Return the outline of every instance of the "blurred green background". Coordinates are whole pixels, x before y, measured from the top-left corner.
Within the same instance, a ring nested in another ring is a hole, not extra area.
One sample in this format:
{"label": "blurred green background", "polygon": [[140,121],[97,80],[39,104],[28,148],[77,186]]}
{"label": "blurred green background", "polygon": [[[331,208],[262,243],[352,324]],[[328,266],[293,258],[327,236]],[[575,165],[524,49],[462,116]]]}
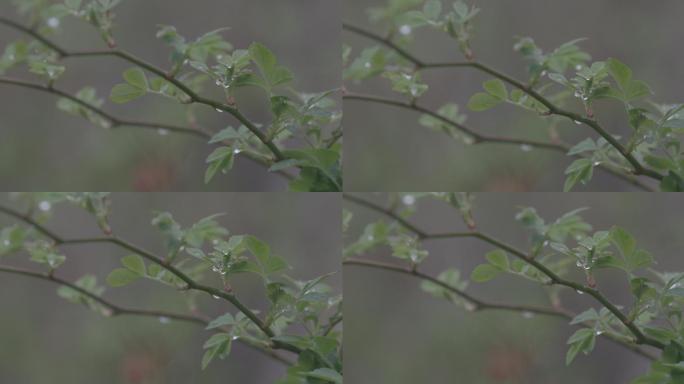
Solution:
{"label": "blurred green background", "polygon": [[[526,78],[526,62],[512,49],[515,36],[531,36],[545,52],[576,38],[588,38],[579,45],[597,60],[615,57],[631,66],[637,79],[645,80],[655,92],[654,100],[661,103],[682,102],[680,79],[684,78],[684,57],[679,47],[684,35],[681,19],[684,3],[677,0],[646,1],[604,0],[521,0],[511,1],[489,0],[465,0],[482,9],[475,23],[474,51],[477,59],[521,79]],[[466,146],[418,124],[419,115],[412,111],[358,101],[348,101],[344,104],[346,133],[345,148],[346,187],[356,191],[436,190],[511,191],[560,191],[563,184],[563,171],[572,160],[562,154],[540,150],[525,152],[515,146],[496,145]],[[544,120],[509,105],[501,106],[486,112],[465,111],[470,95],[481,90],[481,83],[490,78],[471,69],[440,69],[425,72],[424,79],[431,88],[422,98],[422,104],[435,110],[447,102],[456,102],[469,117],[467,124],[480,132],[495,135],[541,139],[546,137]],[[410,50],[423,60],[436,62],[462,60],[455,42],[443,34],[426,28],[418,31]],[[351,0],[346,2],[344,17],[348,21],[386,35],[387,25],[370,25],[365,9],[386,5],[386,0]],[[629,130],[623,106],[605,100],[596,106],[598,118],[611,133],[625,135]],[[401,95],[391,92],[388,79],[380,79],[356,85],[350,82],[345,85],[350,90],[401,99]],[[631,186],[610,175],[597,171],[593,182],[576,190],[631,190]],[[560,127],[561,136],[575,144],[588,135],[597,136],[587,128],[565,122]],[[353,47],[352,57],[373,42],[344,31],[343,41]],[[451,0],[443,0],[444,7],[450,6]]]}
{"label": "blurred green background", "polygon": [[[0,274],[0,304],[4,310],[0,319],[0,383],[100,383],[105,384],[208,383],[270,383],[284,374],[284,366],[237,343],[227,360],[217,360],[203,372],[200,367],[202,345],[210,334],[197,325],[177,322],[162,324],[154,318],[119,317],[104,318],[82,306],[70,303],[56,296],[56,284],[9,274]],[[289,275],[297,279],[308,279],[340,270],[341,223],[341,201],[328,194],[211,193],[207,194],[179,193],[153,194],[114,194],[111,222],[116,234],[154,252],[164,252],[161,234],[149,224],[154,210],[170,211],[184,227],[210,214],[226,212],[217,220],[234,234],[252,234],[269,243],[273,251],[287,260],[293,268]],[[101,284],[109,272],[120,265],[119,259],[128,254],[125,250],[109,245],[74,245],[62,248],[69,258],[56,274],[72,281],[87,273],[95,273]],[[124,288],[108,288],[103,297],[120,305],[134,308],[161,309],[187,313],[184,302],[177,291],[150,281],[141,281]],[[93,218],[77,207],[58,205],[48,227],[64,237],[98,236],[98,230]],[[247,275],[236,277],[232,284],[235,291],[250,308],[265,309],[266,301],[261,282]],[[235,308],[199,294],[198,306],[208,315],[217,316]],[[25,255],[15,255],[2,259],[2,263],[39,270]],[[337,273],[328,281],[338,293],[341,289],[341,276]],[[0,215],[0,227],[16,222]],[[2,196],[1,203],[17,207]]]}
{"label": "blurred green background", "polygon": [[[162,136],[153,131],[125,128],[115,131],[107,131],[56,109],[56,98],[52,95],[4,85],[0,87],[0,116],[0,185],[12,186],[14,190],[95,190],[142,191],[155,190],[186,191],[215,190],[219,191],[282,190],[287,186],[285,180],[246,159],[238,158],[232,173],[218,177],[208,186],[203,184],[204,159],[214,149],[196,137],[170,134]],[[237,48],[247,48],[254,40],[267,45],[295,75],[295,89],[304,92],[318,92],[339,87],[341,72],[339,19],[341,2],[330,0],[206,0],[184,1],[152,0],[125,0],[116,8],[115,33],[119,46],[163,68],[169,68],[169,48],[154,36],[160,24],[176,26],[180,34],[192,39],[217,28],[230,27],[223,35]],[[68,59],[68,69],[56,86],[74,92],[87,85],[95,86],[100,97],[107,97],[113,85],[121,81],[121,73],[132,65],[116,58]],[[107,102],[103,108],[117,116],[133,119],[181,124],[185,121],[181,106],[173,101],[152,95],[121,106]],[[61,33],[53,39],[71,50],[104,48],[97,32],[83,21],[68,18]],[[272,119],[263,93],[252,90],[240,95],[238,103],[248,117],[257,122],[266,123]],[[237,123],[231,117],[202,106],[196,109],[201,124],[213,132]],[[22,36],[11,29],[0,26],[0,48]],[[18,20],[10,1],[0,1],[0,14]],[[221,98],[216,88],[207,83],[208,94]],[[36,79],[34,75],[26,75],[13,71],[8,76]]]}
{"label": "blurred green background", "polygon": [[[422,291],[418,280],[406,275],[348,265],[344,270],[345,322],[345,381],[356,384],[392,383],[477,384],[507,383],[512,384],[624,383],[648,370],[648,361],[602,338],[598,338],[594,352],[587,356],[580,354],[570,367],[565,366],[566,340],[575,330],[562,320],[537,316],[529,319],[512,312],[487,312],[469,313],[445,300],[438,299]],[[684,271],[684,261],[681,256],[684,238],[681,220],[684,199],[675,194],[665,194],[655,200],[645,193],[577,193],[573,194],[547,193],[476,193],[474,214],[480,230],[522,249],[527,249],[529,232],[513,219],[521,206],[533,206],[548,222],[575,208],[590,207],[582,216],[597,230],[604,230],[618,224],[635,235],[638,246],[651,252],[657,263],[654,268],[661,271]],[[422,272],[435,275],[448,268],[458,268],[465,278],[493,247],[475,239],[449,240],[434,240],[424,243],[431,255],[421,264]],[[487,283],[471,283],[466,291],[487,301],[514,304],[549,305],[540,285],[512,276],[501,276]],[[417,212],[410,221],[430,233],[466,231],[458,212],[441,202],[426,199],[417,201]],[[603,272],[597,275],[600,290],[614,303],[629,306],[632,299],[623,273]],[[380,218],[377,214],[352,203],[346,203],[345,207],[355,214],[345,242],[354,241],[368,222]],[[564,306],[576,312],[599,306],[589,298],[564,289],[561,299]],[[390,262],[400,262],[383,249],[368,256]],[[386,201],[382,195],[357,194],[364,198],[380,202]]]}

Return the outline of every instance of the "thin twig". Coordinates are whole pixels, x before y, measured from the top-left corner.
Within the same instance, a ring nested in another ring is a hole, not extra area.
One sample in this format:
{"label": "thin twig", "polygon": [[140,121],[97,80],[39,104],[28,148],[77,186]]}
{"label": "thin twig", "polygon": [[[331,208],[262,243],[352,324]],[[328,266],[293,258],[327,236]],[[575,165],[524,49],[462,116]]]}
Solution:
{"label": "thin twig", "polygon": [[[632,334],[635,338],[635,343],[648,345],[662,350],[666,347],[663,343],[646,335],[624,314],[613,304],[598,290],[563,278],[558,275],[539,261],[531,257],[524,252],[487,234],[478,231],[462,232],[458,232],[446,234],[431,234],[422,230],[402,219],[399,223],[412,232],[422,240],[452,238],[462,238],[467,237],[477,239],[501,249],[521,260],[533,267],[543,274],[549,279],[548,284],[564,286],[572,289],[578,292],[587,294],[601,304],[615,316]],[[361,198],[354,196],[354,199],[349,199],[349,195],[343,195],[345,199],[352,201],[358,204],[361,201],[365,201],[364,206],[374,210],[387,216],[393,218],[399,217],[397,214],[376,204],[368,202]],[[402,224],[407,222],[409,226]]]}
{"label": "thin twig", "polygon": [[[93,300],[107,309],[106,315],[111,317],[128,315],[132,316],[162,318],[166,318],[179,321],[197,324],[205,327],[209,325],[210,321],[204,318],[197,316],[185,314],[181,314],[159,310],[137,309],[123,307],[112,303],[93,293],[69,281],[57,277],[53,274],[36,272],[20,268],[0,265],[0,272],[21,275],[48,281],[63,286],[67,287]],[[288,365],[292,365],[289,361],[272,351],[240,339],[238,339],[248,346],[252,347],[256,350],[276,360]]]}
{"label": "thin twig", "polygon": [[[358,100],[389,105],[425,114],[450,125],[469,136],[473,139],[473,145],[480,144],[487,144],[528,145],[535,148],[542,148],[565,154],[571,149],[568,145],[562,143],[544,142],[532,140],[512,138],[506,137],[482,135],[473,129],[463,124],[453,120],[427,108],[414,103],[390,99],[377,96],[354,93],[347,92],[342,98],[346,100]],[[653,191],[652,187],[642,182],[632,175],[626,174],[606,165],[602,163],[596,167],[645,191]],[[572,158],[585,158],[579,155],[573,155]]]}
{"label": "thin twig", "polygon": [[276,144],[271,140],[253,123],[242,114],[238,109],[223,103],[200,96],[181,81],[170,75],[165,71],[128,52],[119,49],[103,50],[81,51],[68,51],[44,36],[33,30],[4,17],[0,17],[0,23],[32,36],[49,48],[55,51],[61,58],[80,57],[89,57],[112,56],[117,57],[136,65],[150,72],[155,74],[172,84],[188,96],[191,102],[205,105],[230,114],[244,125],[271,151],[277,161],[285,160],[286,158]]}
{"label": "thin twig", "polygon": [[562,116],[577,122],[583,123],[591,128],[613,146],[632,166],[636,175],[643,175],[658,180],[662,180],[664,176],[655,171],[645,167],[616,139],[608,132],[595,120],[561,108],[557,106],[534,89],[506,74],[482,63],[473,61],[449,63],[426,63],[418,59],[413,55],[402,49],[389,39],[359,27],[347,23],[343,23],[343,29],[350,31],[378,42],[394,50],[403,57],[415,65],[417,70],[434,68],[453,67],[470,67],[486,73],[498,78],[521,90],[538,101],[548,109],[549,114],[554,115]]}
{"label": "thin twig", "polygon": [[[515,305],[487,302],[471,295],[462,290],[432,276],[421,272],[416,268],[406,267],[375,261],[349,258],[342,262],[345,265],[352,265],[380,269],[399,273],[415,277],[421,280],[430,282],[437,285],[463,299],[471,305],[468,309],[469,311],[492,310],[499,310],[542,315],[561,318],[567,320],[571,320],[575,318],[576,314],[561,308],[560,309],[526,305]],[[605,334],[608,339],[650,360],[655,360],[656,357],[636,346],[611,334]],[[577,325],[591,328],[591,324],[584,323],[576,324]]]}
{"label": "thin twig", "polygon": [[[83,238],[67,239],[57,235],[46,229],[29,216],[23,214],[10,208],[0,205],[0,211],[21,220],[37,229],[39,232],[53,240],[57,245],[99,243],[110,243],[135,253],[167,270],[185,283],[187,289],[195,290],[204,292],[212,296],[221,298],[229,302],[248,318],[269,338],[273,338],[275,334],[270,327],[263,322],[258,316],[241,302],[234,293],[231,293],[198,283],[191,278],[179,269],[167,262],[162,258],[144,249],[115,236],[103,237]],[[290,351],[296,353],[301,353],[301,349],[293,345],[274,340],[271,340],[274,349],[281,349]]]}
{"label": "thin twig", "polygon": [[[162,123],[140,121],[121,119],[110,114],[101,108],[84,101],[73,95],[54,87],[5,77],[0,77],[0,84],[4,84],[21,87],[51,94],[67,99],[89,110],[109,122],[112,128],[123,127],[137,127],[145,129],[161,129],[182,134],[186,134],[206,140],[211,139],[213,135],[205,130]],[[248,151],[242,152],[246,158],[259,165],[268,168],[270,163]],[[273,172],[289,180],[294,177],[283,170]]]}

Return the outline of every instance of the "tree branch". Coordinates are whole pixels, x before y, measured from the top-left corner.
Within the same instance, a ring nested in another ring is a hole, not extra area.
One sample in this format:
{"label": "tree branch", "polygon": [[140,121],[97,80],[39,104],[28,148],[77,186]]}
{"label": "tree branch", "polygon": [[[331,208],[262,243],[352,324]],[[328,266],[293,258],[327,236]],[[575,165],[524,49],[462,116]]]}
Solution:
{"label": "tree branch", "polygon": [[[649,337],[642,332],[637,326],[601,293],[596,289],[562,278],[540,262],[514,247],[499,240],[491,236],[478,231],[449,233],[441,234],[431,234],[419,229],[413,225],[408,226],[404,225],[405,228],[412,232],[422,240],[453,238],[462,238],[466,237],[475,238],[505,251],[537,269],[549,279],[549,284],[564,286],[572,289],[578,292],[587,294],[601,304],[608,310],[630,331],[635,338],[635,343],[648,345],[663,350],[666,346],[657,340]],[[395,218],[400,217],[392,211],[366,201],[365,206],[391,218]],[[356,197],[349,199],[349,195],[343,195],[345,199],[358,203],[363,199]],[[398,223],[409,223],[404,218]]]}
{"label": "tree branch", "polygon": [[[81,238],[67,239],[57,235],[43,227],[29,216],[20,213],[10,208],[0,205],[0,211],[21,220],[37,229],[38,231],[52,240],[58,245],[75,244],[100,243],[108,243],[116,245],[129,251],[135,253],[167,270],[185,283],[187,289],[195,290],[204,292],[214,297],[219,297],[229,302],[247,317],[270,339],[274,337],[275,333],[252,311],[248,308],[239,300],[235,294],[231,293],[198,283],[183,272],[162,258],[152,253],[115,236],[105,237]],[[301,349],[293,345],[273,340],[271,340],[274,349],[281,349],[296,353],[301,353]]]}
{"label": "tree branch", "polygon": [[55,51],[61,58],[111,56],[118,57],[157,75],[175,86],[182,91],[190,98],[191,102],[206,105],[215,109],[226,112],[230,114],[244,125],[271,151],[277,161],[285,160],[286,158],[278,147],[253,123],[248,119],[236,108],[201,96],[195,92],[182,82],[161,69],[130,53],[119,49],[105,50],[81,51],[69,51],[61,47],[57,44],[33,30],[4,17],[0,17],[0,23],[31,36],[35,38],[49,48]]}
{"label": "tree branch", "polygon": [[[51,86],[28,82],[21,80],[4,77],[0,77],[0,84],[4,84],[21,87],[51,94],[64,98],[76,103],[101,117],[110,123],[112,128],[121,127],[137,127],[145,129],[163,129],[168,131],[182,134],[186,134],[206,140],[211,139],[213,135],[205,130],[185,127],[175,125],[160,123],[120,119],[110,114],[104,110],[96,106],[79,99],[75,96],[64,91],[55,88]],[[270,166],[267,162],[245,150],[244,156],[253,162],[267,168]],[[283,170],[273,172],[289,180],[294,177]]]}
{"label": "tree branch", "polygon": [[[474,297],[466,292],[427,274],[418,271],[417,268],[404,267],[387,263],[351,258],[347,258],[342,265],[352,265],[379,269],[398,273],[415,277],[421,280],[430,282],[439,286],[458,296],[473,306],[467,309],[471,311],[490,310],[499,310],[542,315],[561,318],[567,320],[571,320],[577,315],[563,309],[549,308],[525,305],[515,305],[496,303],[490,303]],[[606,337],[610,340],[652,361],[657,358],[637,346],[606,332]],[[580,326],[591,328],[591,324],[586,323],[576,324]]]}
{"label": "tree branch", "polygon": [[655,171],[645,167],[616,139],[601,126],[597,121],[563,109],[554,104],[532,88],[509,76],[482,63],[471,61],[466,62],[444,63],[426,63],[421,61],[411,54],[399,47],[388,38],[382,37],[374,33],[364,29],[347,23],[343,23],[343,29],[355,33],[373,40],[384,45],[389,48],[394,50],[400,55],[415,65],[417,70],[434,68],[453,67],[470,67],[486,73],[498,78],[521,90],[541,103],[548,109],[550,114],[561,116],[583,123],[591,128],[613,146],[632,166],[636,175],[643,175],[658,180],[662,180],[664,176]]}
{"label": "tree branch", "polygon": [[[166,311],[127,308],[114,304],[87,290],[69,281],[57,277],[53,274],[36,272],[24,269],[0,265],[0,272],[15,274],[48,281],[63,286],[67,287],[93,300],[104,307],[109,310],[106,316],[122,316],[127,315],[144,317],[165,318],[197,324],[205,327],[209,325],[209,320],[198,316],[174,313]],[[241,339],[238,339],[243,343],[272,358],[285,364],[290,365],[291,363],[287,360],[273,351],[264,348]]]}

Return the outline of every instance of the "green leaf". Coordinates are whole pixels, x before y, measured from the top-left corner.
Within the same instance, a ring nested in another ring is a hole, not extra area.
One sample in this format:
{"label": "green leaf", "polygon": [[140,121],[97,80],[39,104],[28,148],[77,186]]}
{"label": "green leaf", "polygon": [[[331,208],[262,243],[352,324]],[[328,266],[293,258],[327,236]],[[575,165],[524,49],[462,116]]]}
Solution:
{"label": "green leaf", "polygon": [[135,68],[131,68],[127,70],[123,73],[123,77],[126,82],[134,87],[141,89],[148,90],[148,83],[147,78],[143,70],[137,67]]}
{"label": "green leaf", "polygon": [[490,262],[490,264],[502,271],[508,270],[510,268],[510,264],[506,253],[502,250],[495,250],[485,255],[486,259]]}
{"label": "green leaf", "polygon": [[315,370],[307,373],[306,374],[307,377],[318,379],[328,382],[339,384],[343,384],[343,378],[341,374],[331,369],[327,368],[319,368]]}
{"label": "green leaf", "polygon": [[620,227],[614,226],[610,231],[611,240],[620,251],[625,258],[635,252],[636,243],[635,239],[624,229]]}
{"label": "green leaf", "polygon": [[590,309],[583,312],[574,317],[569,324],[574,325],[579,324],[591,321],[595,321],[599,320],[600,317],[598,313],[594,308],[590,308]]}
{"label": "green leaf", "polygon": [[660,184],[661,191],[666,192],[684,192],[684,178],[672,171],[668,171],[668,175],[666,175],[663,179]]}
{"label": "green leaf", "polygon": [[259,43],[253,43],[249,48],[249,52],[252,59],[260,70],[264,78],[266,79],[270,86],[274,86],[292,81],[293,76],[289,70],[277,64],[277,60],[274,54],[265,46]]}
{"label": "green leaf", "polygon": [[564,186],[564,192],[568,192],[579,182],[586,184],[592,178],[593,174],[593,164],[592,160],[588,159],[577,159],[566,169],[565,174],[567,175],[566,180]]}
{"label": "green leaf", "polygon": [[270,257],[270,248],[267,244],[253,236],[248,236],[244,238],[244,240],[247,247],[252,254],[260,260],[264,260]]}
{"label": "green leaf", "polygon": [[234,150],[230,147],[219,147],[212,152],[207,158],[206,161],[209,165],[205,173],[204,180],[205,184],[210,182],[216,174],[220,171],[224,173],[232,168],[234,161]]}
{"label": "green leaf", "polygon": [[235,324],[235,320],[231,313],[227,313],[223,315],[216,318],[210,322],[206,328],[207,330],[212,329],[229,325],[231,325],[231,326]]}
{"label": "green leaf", "polygon": [[492,108],[496,106],[502,102],[503,100],[488,93],[479,92],[473,95],[468,102],[468,106],[471,110],[476,111],[484,111]]}
{"label": "green leaf", "polygon": [[570,347],[566,355],[566,365],[569,365],[575,358],[579,352],[586,354],[592,351],[595,345],[595,341],[596,335],[594,329],[583,328],[574,333],[568,340],[567,344],[570,344]]}
{"label": "green leaf", "polygon": [[119,268],[114,270],[107,276],[106,280],[109,285],[113,287],[118,287],[127,285],[136,280],[140,277],[140,275],[128,269]]}
{"label": "green leaf", "polygon": [[147,93],[146,89],[142,89],[128,84],[116,84],[112,89],[110,96],[111,101],[119,104],[128,102],[138,98],[146,94]]}
{"label": "green leaf", "polygon": [[209,338],[204,344],[204,348],[207,349],[202,359],[202,369],[206,369],[206,368],[211,362],[217,356],[222,358],[226,356],[230,353],[232,340],[232,335],[227,333],[218,333]]}
{"label": "green leaf", "polygon": [[481,264],[476,267],[471,274],[471,280],[478,282],[485,282],[490,280],[497,276],[500,272],[502,271],[493,265],[489,264]]}
{"label": "green leaf", "polygon": [[483,83],[483,87],[489,94],[502,101],[508,99],[508,93],[505,84],[499,79],[492,79]]}
{"label": "green leaf", "polygon": [[303,163],[301,160],[297,159],[288,159],[286,160],[280,161],[272,165],[268,170],[271,172],[279,171],[288,168],[297,166]]}
{"label": "green leaf", "polygon": [[628,87],[631,81],[632,77],[632,72],[630,68],[626,65],[616,59],[611,58],[607,60],[608,69],[611,75],[616,82],[623,90]]}
{"label": "green leaf", "polygon": [[131,271],[141,276],[146,276],[146,269],[145,264],[141,256],[136,254],[132,254],[125,257],[121,259],[121,263],[127,268]]}
{"label": "green leaf", "polygon": [[624,92],[626,100],[632,100],[640,98],[648,95],[652,93],[651,89],[649,87],[645,82],[637,80],[633,80],[625,87]]}

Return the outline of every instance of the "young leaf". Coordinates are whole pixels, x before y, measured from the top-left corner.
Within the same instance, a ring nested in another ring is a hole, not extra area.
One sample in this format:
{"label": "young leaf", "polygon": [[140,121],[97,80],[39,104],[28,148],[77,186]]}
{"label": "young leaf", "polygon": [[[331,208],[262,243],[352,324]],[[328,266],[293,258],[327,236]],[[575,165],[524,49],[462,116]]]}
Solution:
{"label": "young leaf", "polygon": [[327,368],[319,368],[315,370],[307,373],[306,374],[307,377],[321,380],[328,383],[341,384],[343,383],[343,379],[342,375],[338,372],[334,370]]}
{"label": "young leaf", "polygon": [[468,107],[472,110],[478,112],[487,110],[492,108],[496,106],[502,102],[502,99],[499,98],[488,93],[478,92],[471,97],[468,103]]}
{"label": "young leaf", "polygon": [[125,257],[121,259],[121,263],[129,270],[135,273],[140,276],[146,275],[146,269],[145,264],[141,256],[134,254]]}
{"label": "young leaf", "polygon": [[119,287],[127,285],[136,280],[140,277],[140,275],[128,269],[119,268],[114,270],[107,276],[106,280],[109,285],[113,287]]}
{"label": "young leaf", "polygon": [[486,259],[490,262],[490,264],[503,271],[510,269],[510,264],[506,253],[502,250],[495,250],[485,255]]}
{"label": "young leaf", "polygon": [[490,280],[497,276],[501,271],[501,270],[493,265],[489,264],[481,264],[476,267],[471,274],[471,280],[478,282],[485,282]]}
{"label": "young leaf", "polygon": [[492,79],[483,83],[483,88],[491,95],[503,101],[508,98],[508,93],[506,89],[505,84],[499,79]]}
{"label": "young leaf", "polygon": [[145,95],[147,91],[144,89],[133,86],[129,84],[116,84],[112,89],[110,96],[111,101],[119,104],[126,103],[133,100]]}
{"label": "young leaf", "polygon": [[136,68],[131,68],[127,70],[123,73],[123,77],[126,82],[134,87],[141,89],[148,90],[148,85],[147,78],[143,70],[139,68],[135,67]]}
{"label": "young leaf", "polygon": [[569,338],[567,343],[570,345],[569,349],[566,355],[566,365],[570,365],[570,364],[575,358],[579,352],[586,354],[592,351],[595,345],[595,341],[596,335],[593,329],[584,328],[577,331]]}

